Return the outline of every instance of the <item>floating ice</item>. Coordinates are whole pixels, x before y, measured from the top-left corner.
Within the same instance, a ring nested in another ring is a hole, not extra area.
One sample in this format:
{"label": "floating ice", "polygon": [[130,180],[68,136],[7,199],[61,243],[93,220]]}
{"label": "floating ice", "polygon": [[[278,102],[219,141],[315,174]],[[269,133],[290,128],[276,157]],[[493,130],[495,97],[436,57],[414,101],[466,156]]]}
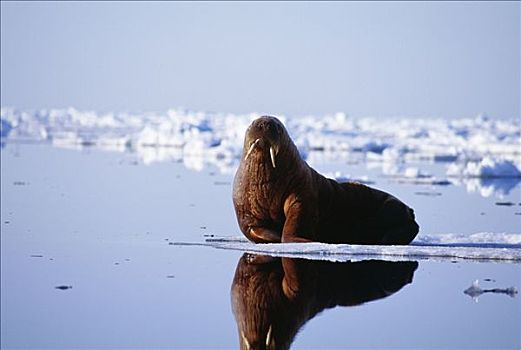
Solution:
{"label": "floating ice", "polygon": [[470,287],[463,292],[471,297],[477,302],[478,297],[485,293],[505,294],[511,297],[515,297],[519,291],[515,287],[501,288],[496,288],[484,289],[479,286],[479,280],[475,280]]}
{"label": "floating ice", "polygon": [[410,167],[406,169],[404,173],[404,176],[408,178],[429,178],[433,175],[424,172],[418,168],[414,167]]}
{"label": "floating ice", "polygon": [[495,261],[521,263],[521,234],[509,233],[488,233],[484,232],[467,235],[453,234],[423,235],[418,237],[411,245],[403,246],[386,246],[315,243],[283,243],[255,244],[248,241],[243,237],[220,237],[208,239],[205,243],[175,243],[179,245],[200,245],[223,249],[229,249],[276,256],[303,258],[317,260],[341,261],[371,259],[398,260],[409,260],[414,259],[451,261],[460,260]]}
{"label": "floating ice", "polygon": [[470,161],[465,164],[454,163],[449,165],[447,171],[447,176],[462,177],[487,178],[491,179],[496,178],[521,178],[521,166],[516,165],[513,160],[501,159],[493,159],[489,156],[485,156],[481,161],[477,162]]}
{"label": "floating ice", "polygon": [[[319,151],[324,155],[335,154],[359,155],[368,162],[382,163],[389,167],[410,162],[423,161],[458,163],[451,164],[448,174],[455,177],[520,177],[521,137],[521,126],[518,120],[498,120],[482,117],[451,120],[435,119],[403,119],[350,118],[342,112],[331,115],[294,117],[280,116],[303,156],[307,157],[311,151]],[[195,169],[210,163],[216,165],[225,172],[235,167],[240,157],[245,130],[251,121],[260,115],[254,113],[241,115],[221,113],[196,112],[187,110],[173,109],[163,113],[110,113],[100,114],[90,111],[79,111],[73,108],[32,111],[23,111],[12,108],[2,108],[0,113],[2,141],[10,140],[51,142],[57,146],[78,148],[91,146],[120,151],[131,150],[147,163],[181,158],[187,165],[196,161],[185,161],[187,157],[202,157]],[[409,178],[426,178],[424,171],[415,172],[410,168],[404,175]],[[150,148],[162,148],[179,149],[180,151],[151,151]]]}
{"label": "floating ice", "polygon": [[340,183],[352,181],[361,183],[366,184],[372,184],[373,182],[366,176],[356,177],[352,177],[351,175],[343,173],[339,171],[334,172],[321,174],[327,178],[333,179]]}
{"label": "floating ice", "polygon": [[521,182],[521,178],[508,177],[506,178],[451,178],[451,182],[457,185],[462,185],[466,187],[467,192],[471,193],[475,192],[479,194],[484,197],[489,197],[493,195],[496,195],[500,197],[507,195]]}
{"label": "floating ice", "polygon": [[458,246],[468,245],[493,246],[507,246],[511,245],[521,247],[521,233],[503,233],[481,232],[470,234],[460,234],[448,233],[432,235],[418,235],[412,244],[446,245],[453,245]]}
{"label": "floating ice", "polygon": [[496,194],[501,196],[506,195],[521,182],[521,159],[518,159],[518,164],[514,161],[501,158],[494,159],[488,156],[479,161],[470,161],[466,163],[453,163],[448,165],[447,170],[447,176],[456,184],[463,184],[466,188],[468,192],[477,192],[486,197]]}
{"label": "floating ice", "polygon": [[[444,233],[428,235],[429,234],[419,234],[411,244],[421,246],[438,246],[443,245],[460,247],[472,245],[480,247],[489,247],[491,246],[513,248],[521,248],[521,233],[506,233],[484,232],[476,232],[478,233],[468,234]],[[225,236],[223,237],[217,237],[206,240],[209,242],[249,242],[244,236]]]}
{"label": "floating ice", "polygon": [[462,246],[433,246],[429,245],[423,246],[415,245],[399,246],[358,245],[315,243],[280,243],[258,244],[247,242],[218,242],[214,241],[206,243],[176,243],[176,245],[197,245],[208,246],[221,249],[228,249],[275,256],[303,258],[315,260],[343,261],[373,259],[379,259],[395,261],[408,260],[432,260],[453,261],[458,260],[497,261],[517,263],[521,263],[521,249],[515,248],[470,247]]}

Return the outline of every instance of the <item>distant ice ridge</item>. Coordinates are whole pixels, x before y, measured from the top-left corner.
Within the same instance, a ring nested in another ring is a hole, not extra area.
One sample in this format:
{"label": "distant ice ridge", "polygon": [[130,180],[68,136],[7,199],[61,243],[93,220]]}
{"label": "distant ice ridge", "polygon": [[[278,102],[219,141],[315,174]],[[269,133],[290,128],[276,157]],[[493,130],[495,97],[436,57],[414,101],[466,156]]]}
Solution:
{"label": "distant ice ridge", "polygon": [[[449,167],[447,175],[458,178],[521,177],[521,126],[518,120],[495,120],[483,116],[455,120],[433,119],[406,119],[348,118],[343,112],[331,115],[294,117],[278,116],[284,122],[304,157],[315,151],[325,154],[358,154],[364,161],[382,164],[386,168],[406,178],[428,182],[431,177],[420,170],[410,167],[403,169],[403,164],[413,161],[422,160],[453,163]],[[200,170],[207,164],[216,164],[224,173],[235,167],[241,153],[244,133],[251,121],[261,115],[255,113],[242,115],[173,109],[163,113],[108,113],[100,114],[90,111],[79,111],[73,108],[32,111],[23,111],[12,108],[1,108],[1,140],[34,141],[47,141],[61,147],[81,147],[90,146],[121,151],[130,150],[136,152],[145,163],[172,160],[184,162],[187,167]]]}
{"label": "distant ice ridge", "polygon": [[495,159],[489,156],[487,156],[479,161],[471,161],[465,164],[460,164],[456,163],[450,164],[447,171],[447,175],[452,176],[459,177],[482,178],[486,178],[490,179],[495,178],[517,178],[521,177],[521,171],[518,165],[515,164],[514,161],[506,159]]}
{"label": "distant ice ridge", "polygon": [[479,161],[470,161],[466,163],[452,163],[447,166],[447,175],[454,184],[463,184],[466,188],[468,192],[479,192],[483,197],[488,197],[494,194],[504,195],[509,193],[521,180],[521,166],[510,160],[499,157],[494,158],[487,156]]}

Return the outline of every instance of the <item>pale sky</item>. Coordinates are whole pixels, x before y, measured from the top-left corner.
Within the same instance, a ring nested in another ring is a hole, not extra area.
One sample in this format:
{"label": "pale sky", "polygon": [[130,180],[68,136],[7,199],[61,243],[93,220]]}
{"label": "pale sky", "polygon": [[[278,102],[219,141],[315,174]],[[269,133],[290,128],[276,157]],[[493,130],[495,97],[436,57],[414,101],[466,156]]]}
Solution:
{"label": "pale sky", "polygon": [[299,116],[309,114],[320,115],[341,111],[353,116],[471,117],[485,111],[490,117],[520,118],[521,6],[520,2],[406,2],[402,3],[314,2],[202,2],[114,3],[94,2],[1,2],[1,105],[27,109],[76,107],[81,110],[112,111],[164,111],[169,108],[182,107],[194,110],[245,113],[253,112]]}

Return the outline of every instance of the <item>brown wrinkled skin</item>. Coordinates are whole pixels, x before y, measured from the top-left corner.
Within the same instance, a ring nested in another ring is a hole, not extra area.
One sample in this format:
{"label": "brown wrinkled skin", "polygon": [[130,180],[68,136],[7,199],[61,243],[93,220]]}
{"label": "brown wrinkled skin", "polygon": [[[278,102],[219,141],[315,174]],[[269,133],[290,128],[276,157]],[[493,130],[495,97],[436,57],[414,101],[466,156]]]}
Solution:
{"label": "brown wrinkled skin", "polygon": [[[261,243],[292,242],[307,242],[311,241],[333,243],[402,245],[410,243],[418,233],[419,227],[415,220],[413,210],[392,195],[355,182],[340,183],[320,175],[301,158],[297,149],[281,122],[277,118],[264,116],[253,121],[246,133],[242,158],[234,180],[233,193],[233,201],[240,229],[250,241]],[[270,146],[275,150],[275,168],[270,159]],[[249,154],[250,145],[259,140]]]}
{"label": "brown wrinkled skin", "polygon": [[[240,348],[244,350],[265,349],[289,349],[296,335],[306,322],[322,311],[339,306],[355,306],[363,303],[385,298],[397,292],[406,285],[412,282],[418,263],[413,261],[395,262],[372,260],[338,263],[288,258],[277,258],[259,255],[244,254],[237,266],[231,289],[232,306],[238,328]],[[342,329],[342,332],[356,332],[357,330]]]}

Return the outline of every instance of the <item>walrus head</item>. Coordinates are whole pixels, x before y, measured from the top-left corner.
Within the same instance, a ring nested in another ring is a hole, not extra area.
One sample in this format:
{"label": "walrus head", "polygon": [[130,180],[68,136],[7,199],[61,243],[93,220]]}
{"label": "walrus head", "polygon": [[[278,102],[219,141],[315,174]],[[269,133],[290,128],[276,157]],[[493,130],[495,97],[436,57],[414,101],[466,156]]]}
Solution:
{"label": "walrus head", "polygon": [[270,116],[262,116],[253,121],[246,131],[243,153],[243,160],[246,161],[256,153],[263,155],[265,160],[269,160],[273,168],[277,168],[277,156],[279,152],[285,145],[289,139],[287,132],[282,123],[277,118]]}

